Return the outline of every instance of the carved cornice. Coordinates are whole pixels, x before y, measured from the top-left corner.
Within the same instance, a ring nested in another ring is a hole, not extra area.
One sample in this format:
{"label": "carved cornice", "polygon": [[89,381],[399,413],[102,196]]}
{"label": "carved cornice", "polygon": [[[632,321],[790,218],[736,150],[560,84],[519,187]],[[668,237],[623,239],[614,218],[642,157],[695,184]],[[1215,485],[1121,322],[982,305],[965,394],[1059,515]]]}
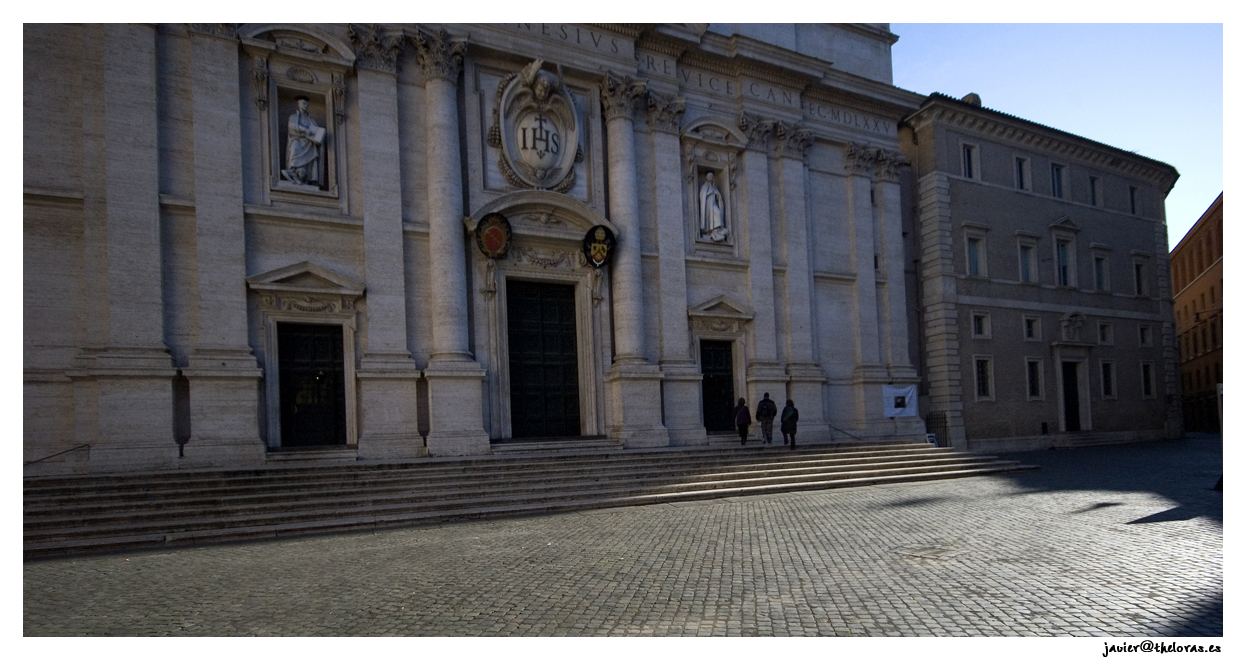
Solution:
{"label": "carved cornice", "polygon": [[232,23],[191,23],[186,25],[190,31],[203,35],[216,37],[229,40],[235,40],[238,36],[238,32],[237,25]]}
{"label": "carved cornice", "polygon": [[603,77],[601,93],[601,98],[605,117],[608,121],[618,117],[632,118],[635,100],[645,93],[647,81],[635,79],[630,76],[617,77],[609,71]]}
{"label": "carved cornice", "polygon": [[390,73],[397,73],[397,58],[402,48],[403,38],[401,34],[384,34],[380,25],[374,24],[348,24],[348,31],[352,46],[355,53],[357,66]]}
{"label": "carved cornice", "polygon": [[462,68],[463,58],[468,46],[465,39],[453,39],[444,28],[431,33],[418,29],[410,39],[416,49],[417,59],[426,78],[441,78],[455,83]]}
{"label": "carved cornice", "polygon": [[678,96],[649,91],[647,103],[648,107],[648,120],[650,129],[673,133],[679,133],[680,123],[686,104],[686,98]]}
{"label": "carved cornice", "polygon": [[755,149],[765,149],[767,137],[776,131],[776,120],[766,118],[742,111],[738,120],[738,126],[745,135],[748,147]]}
{"label": "carved cornice", "polygon": [[776,157],[785,157],[804,161],[806,151],[811,147],[814,141],[814,137],[811,131],[803,127],[799,122],[794,124],[782,121],[776,120],[775,140],[774,144]]}
{"label": "carved cornice", "polygon": [[868,177],[874,174],[880,150],[875,147],[857,143],[850,143],[845,152],[845,167],[847,173]]}

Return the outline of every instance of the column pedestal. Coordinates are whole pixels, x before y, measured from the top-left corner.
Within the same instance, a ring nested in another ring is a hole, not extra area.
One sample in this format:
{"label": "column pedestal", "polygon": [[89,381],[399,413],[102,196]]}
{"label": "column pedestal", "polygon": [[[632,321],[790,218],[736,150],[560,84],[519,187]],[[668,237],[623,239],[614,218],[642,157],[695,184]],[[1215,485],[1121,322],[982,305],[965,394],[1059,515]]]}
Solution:
{"label": "column pedestal", "polygon": [[663,373],[657,366],[641,362],[631,363],[617,362],[605,378],[612,407],[612,422],[609,433],[611,438],[621,441],[627,448],[668,446],[670,440],[666,429],[662,423],[663,402],[660,393]]}
{"label": "column pedestal", "polygon": [[[786,399],[792,399],[800,414],[798,425],[798,432],[804,443],[830,443],[834,436],[826,420],[824,408],[823,385],[827,379],[817,364],[788,364],[787,371],[789,379]],[[773,395],[776,400],[781,411],[785,402]]]}
{"label": "column pedestal", "polygon": [[358,383],[360,432],[358,439],[357,454],[359,459],[407,459],[427,456],[428,452],[418,431],[417,402],[417,385],[420,373],[406,352],[390,354],[366,354],[361,361],[360,368],[356,373]]}
{"label": "column pedestal", "polygon": [[694,362],[662,362],[661,367],[662,375],[663,420],[669,437],[670,445],[704,445],[707,440],[705,427],[701,417],[701,387],[703,378]]}
{"label": "column pedestal", "polygon": [[490,454],[490,439],[482,424],[483,396],[483,382],[487,372],[473,361],[432,362],[423,372],[428,381],[430,429],[427,439],[427,451],[429,456],[453,456]]}
{"label": "column pedestal", "polygon": [[[782,410],[783,396],[787,391],[788,376],[778,363],[770,362],[754,361],[749,364],[746,370],[746,390],[745,399],[752,418],[756,412],[757,403],[762,400],[764,394],[770,393],[772,399],[777,401],[778,408]],[[751,426],[751,439],[760,438],[760,429],[755,418]],[[796,405],[801,408],[799,401]]]}
{"label": "column pedestal", "polygon": [[75,385],[76,442],[90,444],[88,464],[89,473],[101,473],[146,470],[164,470],[176,468],[178,451],[173,432],[173,378],[177,373],[167,352],[157,349],[124,349],[116,348],[80,356],[79,361],[83,368],[67,372]]}
{"label": "column pedestal", "polygon": [[200,350],[189,356],[189,366],[181,371],[189,382],[190,422],[190,437],[183,447],[178,467],[232,466],[263,463],[265,456],[265,447],[259,433],[258,404],[259,382],[263,374],[250,350]]}

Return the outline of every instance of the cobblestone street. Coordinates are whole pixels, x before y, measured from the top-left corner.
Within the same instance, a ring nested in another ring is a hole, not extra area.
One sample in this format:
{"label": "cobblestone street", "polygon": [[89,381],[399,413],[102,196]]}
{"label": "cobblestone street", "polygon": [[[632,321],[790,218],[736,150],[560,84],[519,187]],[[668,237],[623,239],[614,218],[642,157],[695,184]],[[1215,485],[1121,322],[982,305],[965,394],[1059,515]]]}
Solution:
{"label": "cobblestone street", "polygon": [[1220,437],[1194,434],[1181,441],[1000,456],[1041,466],[1043,470],[1003,476],[726,499],[491,521],[471,521],[433,527],[149,553],[27,562],[24,566],[24,631],[25,635],[232,635],[673,636],[1222,636],[1222,493],[1211,490],[1222,473]]}

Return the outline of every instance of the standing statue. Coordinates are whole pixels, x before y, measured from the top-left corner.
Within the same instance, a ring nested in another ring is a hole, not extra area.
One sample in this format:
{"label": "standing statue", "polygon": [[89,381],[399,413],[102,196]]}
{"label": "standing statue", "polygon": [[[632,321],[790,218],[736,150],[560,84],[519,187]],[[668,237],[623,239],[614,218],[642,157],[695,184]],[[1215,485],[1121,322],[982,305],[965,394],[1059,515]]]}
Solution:
{"label": "standing statue", "polygon": [[296,184],[303,185],[320,186],[321,177],[322,149],[324,145],[325,129],[319,126],[308,114],[309,97],[301,96],[296,99],[297,111],[290,115],[287,126],[286,167],[281,172],[282,177]]}
{"label": "standing statue", "polygon": [[715,241],[723,241],[727,235],[727,229],[725,225],[724,202],[721,192],[714,184],[714,176],[713,172],[707,172],[699,193],[699,205],[700,213],[699,226],[702,237],[708,236]]}

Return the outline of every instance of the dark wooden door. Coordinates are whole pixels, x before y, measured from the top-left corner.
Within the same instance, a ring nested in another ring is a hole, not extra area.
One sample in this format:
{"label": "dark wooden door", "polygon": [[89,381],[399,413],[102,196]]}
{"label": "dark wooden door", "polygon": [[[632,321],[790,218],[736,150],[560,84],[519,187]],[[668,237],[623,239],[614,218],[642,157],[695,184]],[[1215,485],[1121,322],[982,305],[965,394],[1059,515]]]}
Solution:
{"label": "dark wooden door", "polygon": [[732,354],[732,343],[728,341],[701,340],[700,344],[701,366],[703,377],[702,395],[703,405],[703,418],[706,430],[710,432],[734,430],[732,411],[734,407],[734,388]]}
{"label": "dark wooden door", "polygon": [[1065,431],[1080,431],[1079,389],[1078,368],[1078,362],[1062,362],[1063,394],[1065,421]]}
{"label": "dark wooden door", "polygon": [[578,367],[575,292],[574,285],[554,284],[507,280],[508,345],[509,350],[512,438],[580,436],[579,372]]}
{"label": "dark wooden door", "polygon": [[346,444],[345,403],[342,327],[337,325],[322,325],[278,323],[279,381],[281,405],[281,447],[340,445]]}

